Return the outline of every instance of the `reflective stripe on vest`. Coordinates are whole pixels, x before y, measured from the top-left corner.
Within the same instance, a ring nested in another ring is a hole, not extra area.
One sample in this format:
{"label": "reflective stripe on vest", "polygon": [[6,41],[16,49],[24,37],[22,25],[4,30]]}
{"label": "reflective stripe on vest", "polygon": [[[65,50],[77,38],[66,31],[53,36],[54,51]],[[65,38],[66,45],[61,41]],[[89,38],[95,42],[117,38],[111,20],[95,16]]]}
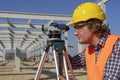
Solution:
{"label": "reflective stripe on vest", "polygon": [[100,52],[96,63],[96,58],[95,60],[96,56],[95,58],[96,54],[95,56],[95,50],[90,46],[89,45],[86,49],[85,55],[86,53],[86,62],[87,72],[88,80],[103,80],[104,74],[104,70],[106,63],[108,59],[111,55],[113,48],[114,45],[117,40],[118,40],[119,36],[118,36],[111,34],[110,35],[106,41],[105,44],[101,50],[101,52]]}

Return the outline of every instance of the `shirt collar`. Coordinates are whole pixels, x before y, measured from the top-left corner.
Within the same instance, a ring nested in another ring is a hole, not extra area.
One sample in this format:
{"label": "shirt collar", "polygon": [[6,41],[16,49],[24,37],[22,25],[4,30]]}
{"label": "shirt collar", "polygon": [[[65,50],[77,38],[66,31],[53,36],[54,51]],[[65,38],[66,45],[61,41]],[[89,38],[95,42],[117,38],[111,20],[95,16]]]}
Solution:
{"label": "shirt collar", "polygon": [[105,33],[107,34],[104,34],[102,38],[100,38],[98,43],[96,47],[95,46],[91,46],[96,50],[99,50],[100,49],[104,46],[105,42],[109,35],[110,34]]}

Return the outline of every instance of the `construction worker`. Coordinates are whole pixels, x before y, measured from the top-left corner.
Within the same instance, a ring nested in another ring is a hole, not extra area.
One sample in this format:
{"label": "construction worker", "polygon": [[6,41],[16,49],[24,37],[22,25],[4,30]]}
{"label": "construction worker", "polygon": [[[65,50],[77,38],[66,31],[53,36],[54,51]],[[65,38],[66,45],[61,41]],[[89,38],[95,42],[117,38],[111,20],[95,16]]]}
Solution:
{"label": "construction worker", "polygon": [[101,8],[100,6],[99,6],[95,3],[90,2],[86,2],[84,3],[79,5],[74,11],[72,17],[72,22],[71,20],[70,26],[73,26],[74,30],[74,34],[78,39],[79,43],[83,44],[87,44],[88,45],[86,49],[82,52],[72,57],[70,56],[69,55],[73,69],[77,69],[80,68],[85,67],[87,71],[88,80],[120,80],[120,37],[111,33],[109,28],[107,27],[109,26],[104,23],[104,20],[106,20],[106,17],[104,12]]}

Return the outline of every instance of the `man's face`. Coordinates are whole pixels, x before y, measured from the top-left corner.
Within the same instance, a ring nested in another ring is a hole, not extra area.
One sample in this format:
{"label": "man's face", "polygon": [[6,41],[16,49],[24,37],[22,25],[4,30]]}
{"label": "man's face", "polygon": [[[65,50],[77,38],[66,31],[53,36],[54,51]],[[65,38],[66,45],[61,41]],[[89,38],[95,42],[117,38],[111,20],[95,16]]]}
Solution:
{"label": "man's face", "polygon": [[74,27],[74,34],[78,39],[79,43],[84,44],[90,44],[92,40],[93,36],[93,35],[92,31],[89,30],[87,26],[89,25],[84,23],[80,23],[75,26]]}

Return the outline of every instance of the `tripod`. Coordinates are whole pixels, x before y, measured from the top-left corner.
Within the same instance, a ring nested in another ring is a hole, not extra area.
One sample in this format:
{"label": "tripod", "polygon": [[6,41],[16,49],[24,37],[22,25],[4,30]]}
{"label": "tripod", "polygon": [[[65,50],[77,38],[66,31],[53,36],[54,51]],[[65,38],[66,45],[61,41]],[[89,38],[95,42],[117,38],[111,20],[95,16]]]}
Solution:
{"label": "tripod", "polygon": [[[44,51],[43,50],[43,54],[40,61],[37,72],[36,71],[35,79],[33,80],[39,80],[41,73],[42,70],[46,59],[48,55],[49,49],[51,47],[52,47],[53,55],[54,55],[54,59],[56,70],[57,80],[70,80],[69,72],[68,71],[68,67],[71,72],[73,79],[74,80],[76,80],[74,74],[70,61],[68,55],[67,51],[64,45],[65,45],[65,41],[64,40],[56,39],[58,40],[54,39],[50,39],[52,40],[47,40],[47,45]],[[64,68],[65,77],[64,79],[63,69]]]}

